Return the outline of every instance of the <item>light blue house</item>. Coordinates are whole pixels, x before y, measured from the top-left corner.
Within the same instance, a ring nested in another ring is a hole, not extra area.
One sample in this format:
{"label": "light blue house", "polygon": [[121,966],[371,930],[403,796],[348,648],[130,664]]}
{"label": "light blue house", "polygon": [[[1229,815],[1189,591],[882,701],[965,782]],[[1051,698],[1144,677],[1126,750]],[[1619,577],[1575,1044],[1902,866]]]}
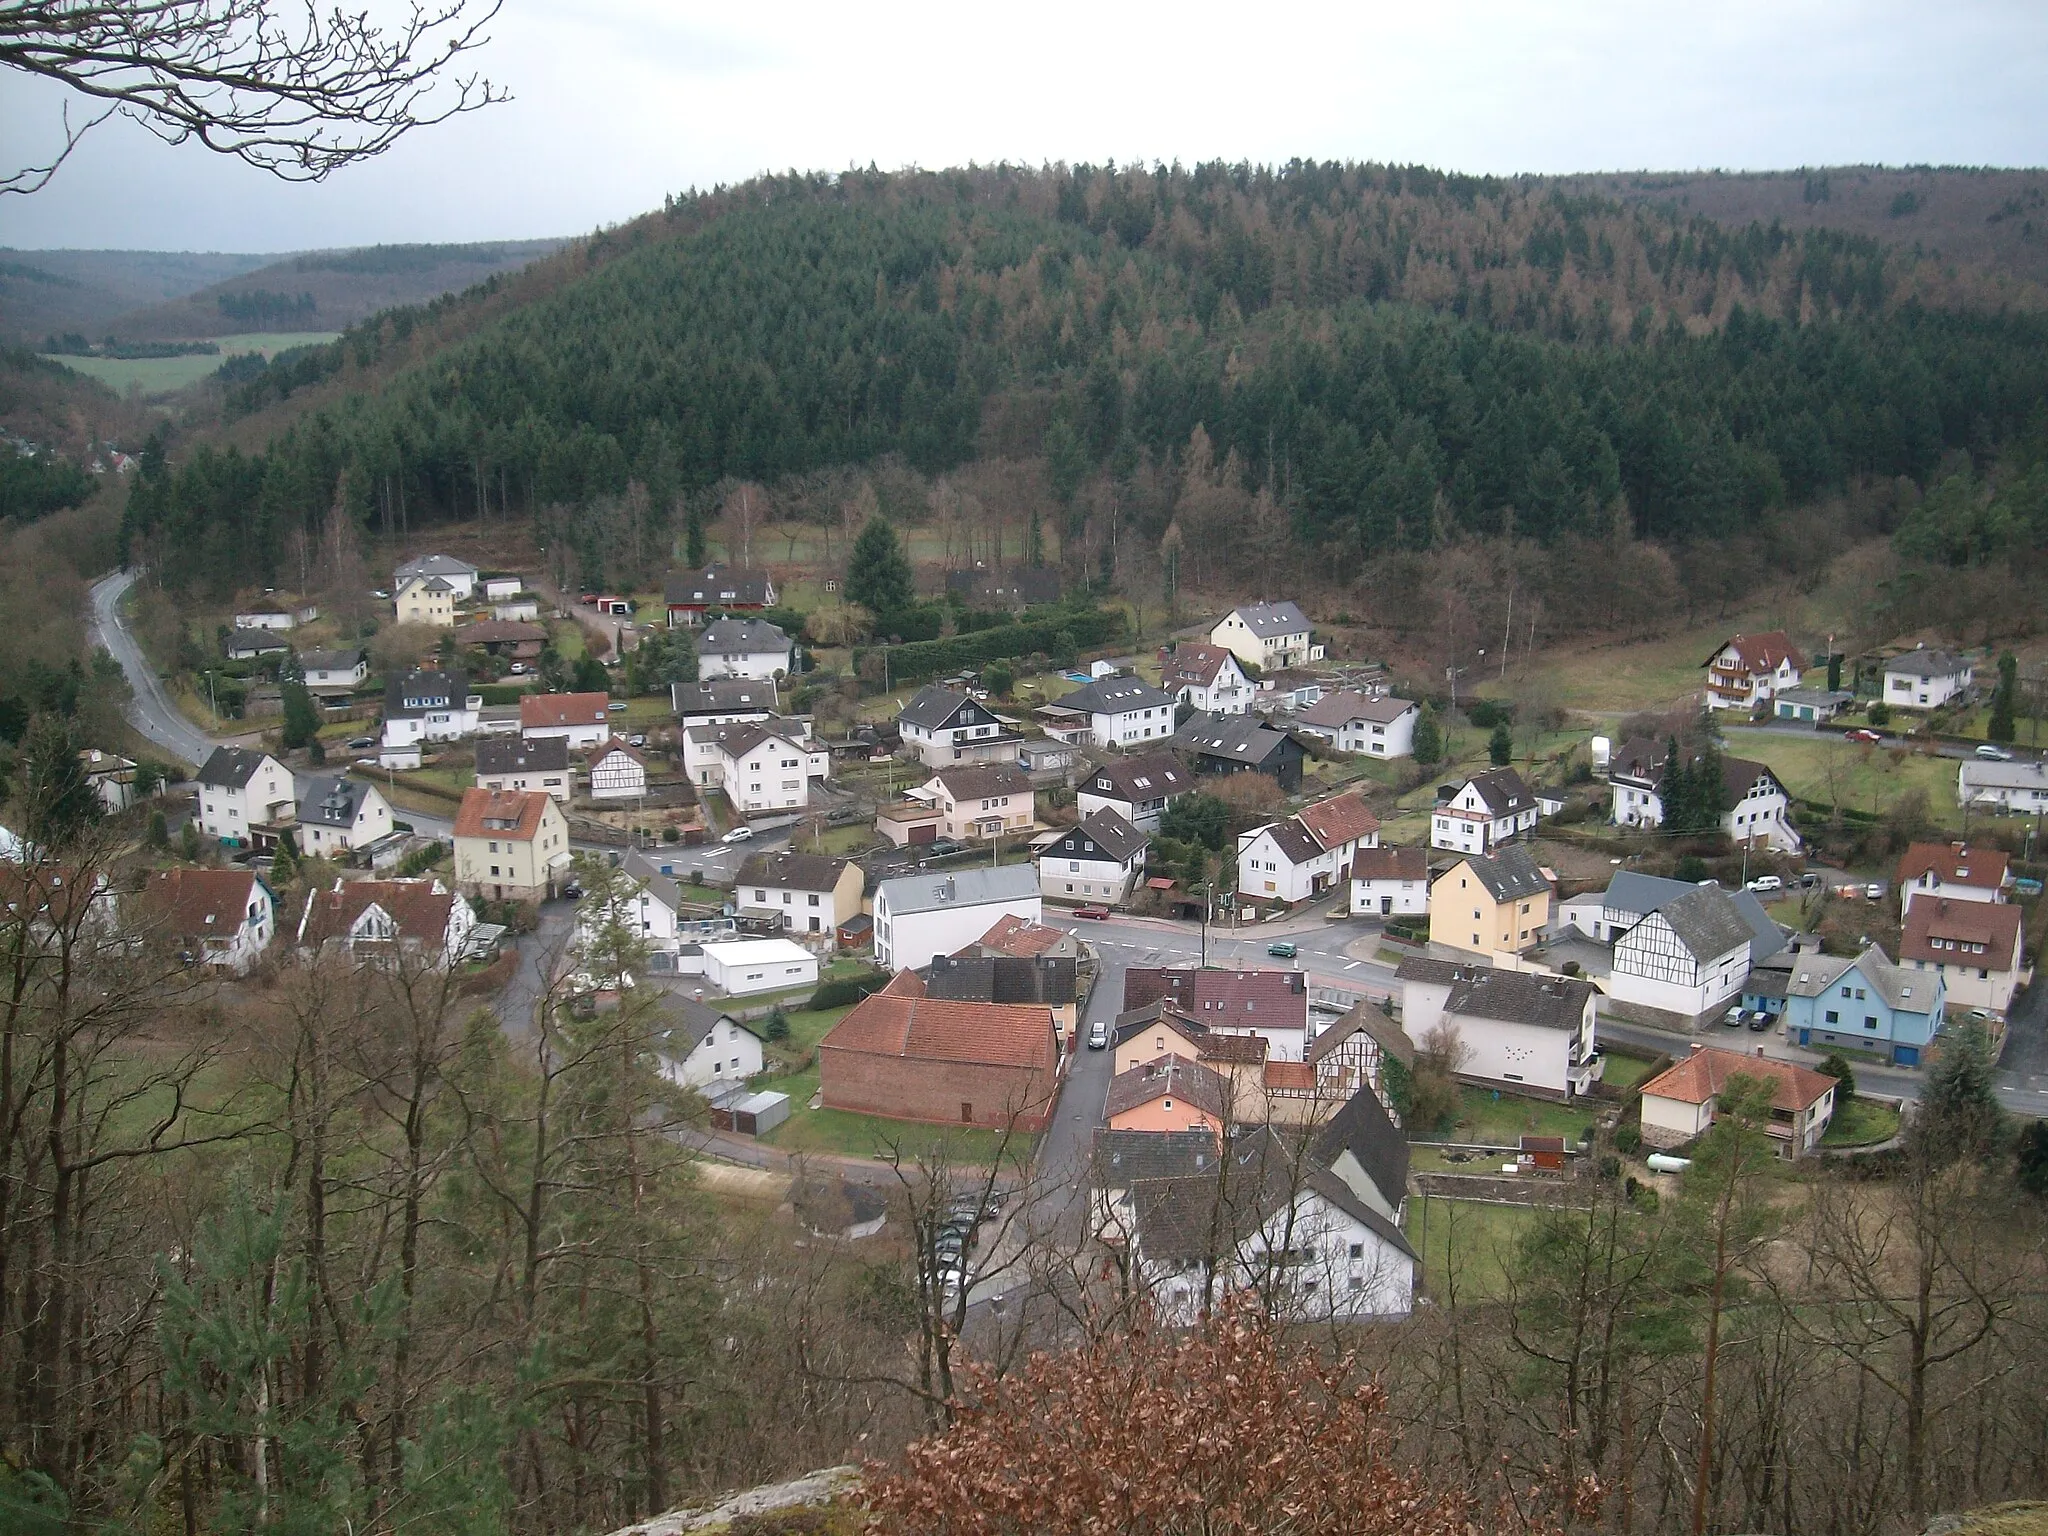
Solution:
{"label": "light blue house", "polygon": [[1946,987],[1941,972],[1905,970],[1896,965],[1874,944],[1853,960],[1817,955],[1799,957],[1786,988],[1784,1011],[1786,1040],[1817,1050],[1844,1047],[1875,1053],[1902,1067],[1922,1065],[1929,1043],[1942,1027]]}

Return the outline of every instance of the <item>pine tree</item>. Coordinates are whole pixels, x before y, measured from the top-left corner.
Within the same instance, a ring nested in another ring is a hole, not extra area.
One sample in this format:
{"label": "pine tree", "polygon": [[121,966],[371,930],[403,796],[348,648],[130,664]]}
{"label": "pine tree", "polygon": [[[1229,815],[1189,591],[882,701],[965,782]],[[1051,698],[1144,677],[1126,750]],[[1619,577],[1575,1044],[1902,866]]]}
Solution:
{"label": "pine tree", "polygon": [[685,549],[686,563],[693,568],[700,568],[705,564],[706,546],[703,512],[701,507],[692,505],[686,517]]}
{"label": "pine tree", "polygon": [[282,728],[282,744],[287,749],[307,747],[316,742],[320,724],[319,712],[305,683],[295,655],[289,655],[280,670],[280,687],[283,719]]}
{"label": "pine tree", "polygon": [[1710,737],[1694,763],[1689,778],[1689,807],[1692,823],[1686,830],[1699,834],[1710,834],[1719,829],[1722,816],[1727,808],[1722,756],[1719,748]]}
{"label": "pine tree", "polygon": [[1431,768],[1441,759],[1443,752],[1442,730],[1434,709],[1425,705],[1419,713],[1413,736],[1411,752],[1417,765],[1425,769]]}
{"label": "pine tree", "polygon": [[2010,743],[2016,739],[2017,662],[2012,652],[2006,652],[1998,660],[1999,681],[1994,693],[1987,735],[1992,742]]}
{"label": "pine tree", "polygon": [[1489,758],[1495,767],[1506,767],[1513,759],[1513,742],[1512,733],[1507,722],[1503,720],[1496,723],[1489,738]]}
{"label": "pine tree", "polygon": [[856,541],[849,559],[845,588],[846,599],[866,607],[879,616],[906,607],[914,598],[914,583],[912,569],[899,544],[893,527],[884,519],[876,516],[866,523]]}
{"label": "pine tree", "polygon": [[1937,1166],[1989,1157],[2006,1138],[2008,1126],[1995,1092],[1995,1061],[1988,1038],[1981,1024],[1969,1020],[1945,1033],[1938,1056],[1928,1071],[1915,1120],[1908,1135],[1908,1148],[1916,1155]]}
{"label": "pine tree", "polygon": [[1667,751],[1657,790],[1662,810],[1662,825],[1667,831],[1678,832],[1689,830],[1690,808],[1690,776],[1687,766],[1681,757],[1675,737],[1668,737]]}

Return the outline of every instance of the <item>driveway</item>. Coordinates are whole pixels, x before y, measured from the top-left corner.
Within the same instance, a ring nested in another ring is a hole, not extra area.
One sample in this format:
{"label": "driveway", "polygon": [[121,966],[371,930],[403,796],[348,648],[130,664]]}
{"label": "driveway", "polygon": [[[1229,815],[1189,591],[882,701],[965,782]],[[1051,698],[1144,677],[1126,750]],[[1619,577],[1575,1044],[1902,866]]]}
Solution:
{"label": "driveway", "polygon": [[125,715],[138,732],[176,758],[196,767],[203,765],[217,743],[182,714],[166,694],[154,668],[126,626],[119,609],[120,601],[136,582],[139,572],[119,569],[98,580],[90,590],[92,609],[90,634],[94,643],[107,649],[122,668],[133,694]]}

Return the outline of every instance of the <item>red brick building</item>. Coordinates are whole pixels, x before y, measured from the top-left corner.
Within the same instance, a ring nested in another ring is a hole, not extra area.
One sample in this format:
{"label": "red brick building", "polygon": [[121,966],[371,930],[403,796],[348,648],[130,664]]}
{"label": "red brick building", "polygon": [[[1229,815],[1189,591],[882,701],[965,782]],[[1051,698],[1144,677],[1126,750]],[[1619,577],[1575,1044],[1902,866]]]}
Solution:
{"label": "red brick building", "polygon": [[1047,1006],[946,1001],[929,998],[917,973],[906,971],[847,1013],[819,1044],[821,1099],[826,1108],[913,1121],[1039,1131],[1049,1119],[1057,1086],[1057,1048],[1053,1010]]}

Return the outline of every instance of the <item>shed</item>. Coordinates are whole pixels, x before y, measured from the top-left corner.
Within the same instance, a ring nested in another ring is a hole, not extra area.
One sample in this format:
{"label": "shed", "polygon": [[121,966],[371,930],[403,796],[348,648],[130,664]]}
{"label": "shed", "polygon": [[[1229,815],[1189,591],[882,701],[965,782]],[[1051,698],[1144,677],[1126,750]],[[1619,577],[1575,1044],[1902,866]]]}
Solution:
{"label": "shed", "polygon": [[1520,1140],[1521,1160],[1534,1167],[1559,1171],[1565,1166],[1566,1144],[1563,1137],[1523,1135]]}
{"label": "shed", "polygon": [[714,1105],[709,1109],[709,1120],[715,1128],[745,1135],[758,1135],[773,1129],[788,1119],[790,1111],[788,1095],[784,1093],[760,1091],[747,1093]]}

